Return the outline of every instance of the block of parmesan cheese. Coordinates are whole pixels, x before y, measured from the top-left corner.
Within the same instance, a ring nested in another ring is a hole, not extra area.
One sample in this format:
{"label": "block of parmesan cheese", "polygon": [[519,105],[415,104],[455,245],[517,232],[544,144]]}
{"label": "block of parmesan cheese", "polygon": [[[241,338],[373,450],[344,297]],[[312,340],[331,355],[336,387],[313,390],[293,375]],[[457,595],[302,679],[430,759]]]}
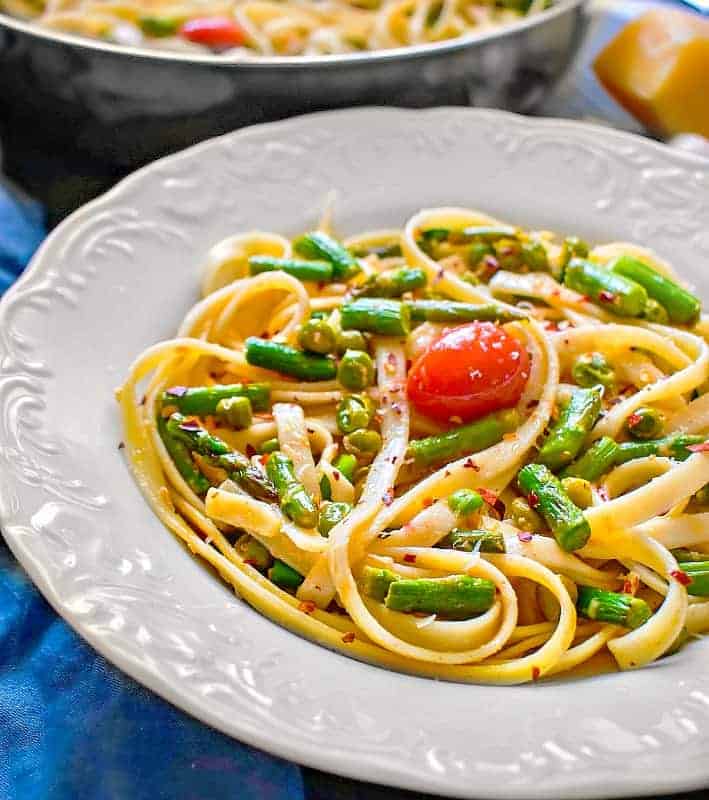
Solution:
{"label": "block of parmesan cheese", "polygon": [[709,137],[709,19],[687,11],[670,8],[659,8],[647,12],[627,25],[599,54],[594,63],[594,69],[599,80],[611,95],[627,110],[657,134],[667,136],[679,133],[696,133]]}

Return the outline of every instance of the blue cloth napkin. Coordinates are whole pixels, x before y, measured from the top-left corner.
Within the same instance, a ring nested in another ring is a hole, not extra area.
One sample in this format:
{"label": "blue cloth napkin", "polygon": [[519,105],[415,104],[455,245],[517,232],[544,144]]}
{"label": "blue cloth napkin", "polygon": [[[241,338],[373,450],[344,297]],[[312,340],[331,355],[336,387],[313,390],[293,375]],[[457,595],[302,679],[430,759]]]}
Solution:
{"label": "blue cloth napkin", "polygon": [[[93,651],[46,603],[0,539],[0,800],[227,800],[302,800],[304,792],[300,768],[239,743],[194,720],[131,680]],[[17,198],[0,184],[0,294],[15,280],[45,235],[42,209],[38,204]]]}

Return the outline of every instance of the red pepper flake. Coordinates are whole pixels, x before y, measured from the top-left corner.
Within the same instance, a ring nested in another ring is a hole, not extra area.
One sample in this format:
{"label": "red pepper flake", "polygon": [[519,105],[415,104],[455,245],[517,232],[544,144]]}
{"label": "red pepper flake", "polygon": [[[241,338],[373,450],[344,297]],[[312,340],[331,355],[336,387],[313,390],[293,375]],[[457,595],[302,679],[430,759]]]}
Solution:
{"label": "red pepper flake", "polygon": [[392,409],[397,415],[401,415],[402,411],[400,406],[398,403],[394,403],[393,405],[392,403]]}
{"label": "red pepper flake", "polygon": [[398,456],[393,456],[388,460],[390,460],[392,464],[397,464],[395,463],[399,460]]}
{"label": "red pepper flake", "polygon": [[444,475],[445,477],[449,477],[451,474],[450,470],[446,469],[444,473]]}
{"label": "red pepper flake", "polygon": [[551,291],[551,296],[555,297],[559,297],[561,293],[560,289],[555,289]]}
{"label": "red pepper flake", "polygon": [[530,400],[527,404],[527,409],[531,409],[537,407],[539,404],[539,400],[533,399],[534,400]]}
{"label": "red pepper flake", "polygon": [[610,498],[607,489],[602,486],[597,489],[597,493],[601,500],[605,502],[608,502]]}
{"label": "red pepper flake", "polygon": [[411,369],[412,363],[413,363],[411,359],[406,359],[406,368],[407,372]]}
{"label": "red pepper flake", "polygon": [[315,609],[315,603],[311,601],[304,601],[299,603],[298,610],[302,612],[307,614],[311,614]]}
{"label": "red pepper flake", "polygon": [[348,644],[352,643],[355,639],[355,633],[353,632],[346,632],[342,637],[342,642],[346,644]]}
{"label": "red pepper flake", "polygon": [[382,501],[386,507],[392,504],[394,497],[394,492],[390,487],[382,496]]}
{"label": "red pepper flake", "polygon": [[686,449],[693,453],[700,452],[709,452],[709,442],[705,442],[692,445],[687,445]]}
{"label": "red pepper flake", "polygon": [[406,553],[403,558],[404,562],[408,563],[412,563],[412,564],[416,562],[416,554]]}
{"label": "red pepper flake", "polygon": [[532,668],[532,680],[536,682],[539,678],[541,674],[540,668],[535,666],[533,667]]}
{"label": "red pepper flake", "polygon": [[642,422],[642,416],[636,413],[631,413],[627,419],[627,423],[628,427],[632,429]]}
{"label": "red pepper flake", "polygon": [[469,456],[463,463],[463,467],[467,469],[472,469],[477,472],[481,469],[479,465]]}
{"label": "red pepper flake", "polygon": [[544,329],[548,331],[557,331],[558,329],[556,322],[551,320],[548,320],[544,322]]}
{"label": "red pepper flake", "polygon": [[477,491],[478,493],[487,504],[494,507],[498,500],[498,495],[490,490],[485,488],[478,488]]}
{"label": "red pepper flake", "polygon": [[528,532],[521,531],[517,533],[517,537],[520,542],[526,543],[531,542],[533,538],[532,534]]}
{"label": "red pepper flake", "polygon": [[264,331],[261,335],[261,337],[259,338],[268,339],[266,340],[270,339],[270,334],[266,331]]}
{"label": "red pepper flake", "polygon": [[539,504],[539,497],[537,493],[532,491],[527,495],[528,502],[531,508],[536,508]]}
{"label": "red pepper flake", "polygon": [[423,499],[422,504],[423,508],[427,508],[433,505],[436,499],[431,497],[427,497]]}
{"label": "red pepper flake", "polygon": [[314,428],[308,427],[307,426],[306,431],[308,434],[313,435],[315,432]]}
{"label": "red pepper flake", "polygon": [[483,265],[490,271],[493,273],[500,269],[499,261],[493,256],[488,254],[482,260]]}
{"label": "red pepper flake", "polygon": [[166,394],[176,397],[182,397],[188,392],[188,388],[185,386],[175,386],[166,390]]}
{"label": "red pepper flake", "polygon": [[670,573],[671,577],[675,578],[681,585],[686,586],[690,585],[692,582],[692,578],[685,572],[681,570],[675,570]]}
{"label": "red pepper flake", "polygon": [[256,454],[256,449],[249,443],[247,443],[246,448],[245,450],[246,454],[249,458]]}
{"label": "red pepper flake", "polygon": [[341,474],[338,470],[334,469],[333,470],[332,474],[333,478],[336,482],[340,480]]}
{"label": "red pepper flake", "polygon": [[183,421],[179,426],[180,430],[191,431],[195,431],[200,429],[201,425],[198,419],[194,418],[189,418]]}
{"label": "red pepper flake", "polygon": [[147,395],[143,395],[140,401],[140,405],[142,406],[146,404],[147,399]]}
{"label": "red pepper flake", "polygon": [[634,573],[630,573],[625,577],[622,591],[626,594],[635,595],[639,587],[639,579],[638,575]]}
{"label": "red pepper flake", "polygon": [[125,444],[122,440],[118,445],[118,450],[121,450],[125,448]]}
{"label": "red pepper flake", "polygon": [[612,292],[605,290],[601,290],[598,295],[600,302],[607,303],[611,303],[615,302],[616,298],[616,294]]}
{"label": "red pepper flake", "polygon": [[262,454],[258,459],[262,465],[262,466],[266,466],[267,463],[269,459],[270,454]]}
{"label": "red pepper flake", "polygon": [[254,559],[244,559],[243,563],[248,565],[251,566],[256,567],[257,563]]}

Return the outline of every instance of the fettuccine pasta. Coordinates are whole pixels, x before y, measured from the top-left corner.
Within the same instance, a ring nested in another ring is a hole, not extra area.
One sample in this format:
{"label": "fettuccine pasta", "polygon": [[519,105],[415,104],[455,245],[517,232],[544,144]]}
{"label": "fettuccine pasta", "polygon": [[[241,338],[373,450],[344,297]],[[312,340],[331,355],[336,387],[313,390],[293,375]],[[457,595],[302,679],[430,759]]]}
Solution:
{"label": "fettuccine pasta", "polygon": [[293,240],[267,231],[242,232],[216,244],[205,257],[201,299],[187,314],[174,338],[152,346],[138,357],[118,393],[130,466],[144,495],[164,524],[223,577],[239,596],[267,616],[318,643],[390,669],[458,681],[511,685],[575,670],[630,669],[672,653],[709,627],[709,350],[699,301],[668,264],[649,251],[624,242],[591,247],[580,239],[518,228],[468,208],[422,210],[398,229],[369,231],[340,242],[328,223]]}

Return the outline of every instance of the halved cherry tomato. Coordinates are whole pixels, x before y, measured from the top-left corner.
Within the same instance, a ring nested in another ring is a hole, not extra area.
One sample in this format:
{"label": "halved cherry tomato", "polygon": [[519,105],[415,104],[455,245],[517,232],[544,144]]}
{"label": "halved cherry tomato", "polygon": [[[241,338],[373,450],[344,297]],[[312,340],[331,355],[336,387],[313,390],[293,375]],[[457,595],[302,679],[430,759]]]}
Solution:
{"label": "halved cherry tomato", "polygon": [[530,358],[522,343],[495,324],[488,322],[474,322],[444,331],[413,364],[408,376],[407,388],[408,398],[419,412],[441,422],[458,424],[471,421],[496,410],[512,407],[518,402],[530,373]]}
{"label": "halved cherry tomato", "polygon": [[245,32],[234,20],[227,17],[206,17],[189,20],[180,27],[180,34],[190,41],[210,47],[217,48],[223,48],[239,46],[243,44],[246,38]]}

